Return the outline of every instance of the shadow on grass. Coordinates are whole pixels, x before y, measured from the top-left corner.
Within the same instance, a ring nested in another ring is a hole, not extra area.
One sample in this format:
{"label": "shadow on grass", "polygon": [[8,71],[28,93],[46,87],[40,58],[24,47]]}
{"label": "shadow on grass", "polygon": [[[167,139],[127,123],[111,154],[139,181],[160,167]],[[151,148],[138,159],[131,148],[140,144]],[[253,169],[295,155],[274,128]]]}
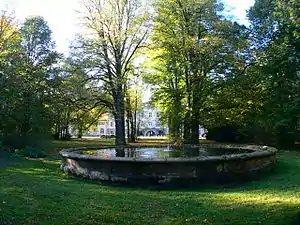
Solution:
{"label": "shadow on grass", "polygon": [[21,165],[12,166],[0,170],[1,183],[0,194],[2,202],[0,208],[0,224],[88,224],[209,224],[213,225],[233,224],[240,225],[247,224],[298,225],[300,198],[300,181],[296,173],[299,169],[300,163],[300,157],[292,157],[288,155],[282,155],[279,159],[275,172],[263,178],[247,183],[243,186],[226,188],[225,187],[172,190],[154,190],[115,186],[100,185],[93,181],[86,181],[75,179],[64,174],[59,169],[60,160],[47,159],[35,159],[23,160]]}
{"label": "shadow on grass", "polygon": [[289,224],[293,225],[297,215],[297,210],[294,203],[280,202],[276,200],[270,200],[268,196],[264,199],[256,196],[258,194],[239,193],[227,195],[221,192],[217,192],[209,190],[203,190],[196,192],[182,193],[184,192],[153,191],[137,189],[114,188],[105,186],[100,186],[95,184],[75,181],[62,185],[51,181],[46,184],[42,182],[36,184],[28,178],[28,174],[21,174],[29,181],[27,186],[20,187],[21,183],[15,184],[15,188],[6,185],[2,188],[6,193],[2,199],[7,199],[6,205],[2,208],[5,213],[2,219],[14,221],[12,224],[125,224],[212,224],[216,225],[221,224]]}
{"label": "shadow on grass", "polygon": [[3,151],[0,150],[0,168],[4,168],[6,167],[20,164],[21,160],[22,162],[22,157],[14,155],[14,154]]}

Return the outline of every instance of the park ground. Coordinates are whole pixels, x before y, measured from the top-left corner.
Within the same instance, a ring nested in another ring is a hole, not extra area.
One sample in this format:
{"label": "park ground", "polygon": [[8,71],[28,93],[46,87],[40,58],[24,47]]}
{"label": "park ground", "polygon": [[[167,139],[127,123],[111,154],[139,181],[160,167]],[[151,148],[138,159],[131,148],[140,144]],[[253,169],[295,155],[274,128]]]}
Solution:
{"label": "park ground", "polygon": [[[54,141],[46,149],[48,156],[42,159],[33,159],[2,153],[0,160],[0,225],[33,225],[37,224],[54,225],[86,225],[103,224],[108,225],[117,224],[126,225],[167,224],[174,225],[179,224],[242,225],[246,224],[279,225],[300,225],[300,152],[281,150],[278,155],[278,161],[275,171],[257,180],[233,186],[219,186],[190,189],[162,190],[105,185],[95,181],[82,180],[62,173],[59,168],[61,162],[57,152],[62,148],[80,146],[112,145],[112,140],[83,139],[66,142]],[[163,140],[147,140],[148,144],[155,142],[163,142]]]}

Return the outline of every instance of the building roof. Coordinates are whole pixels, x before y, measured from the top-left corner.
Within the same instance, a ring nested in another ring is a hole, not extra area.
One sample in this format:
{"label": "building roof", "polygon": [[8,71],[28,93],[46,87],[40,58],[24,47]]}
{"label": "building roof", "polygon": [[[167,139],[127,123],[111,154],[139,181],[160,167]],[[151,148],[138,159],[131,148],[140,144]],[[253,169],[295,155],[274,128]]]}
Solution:
{"label": "building roof", "polygon": [[99,121],[108,121],[109,119],[109,113],[104,113],[100,116]]}

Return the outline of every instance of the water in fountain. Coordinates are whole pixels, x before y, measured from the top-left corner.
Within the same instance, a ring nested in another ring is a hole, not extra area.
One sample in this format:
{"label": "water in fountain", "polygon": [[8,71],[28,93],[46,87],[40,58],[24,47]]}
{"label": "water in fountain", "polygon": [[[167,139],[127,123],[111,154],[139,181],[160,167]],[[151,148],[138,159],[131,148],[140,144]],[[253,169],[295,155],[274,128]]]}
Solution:
{"label": "water in fountain", "polygon": [[169,145],[165,147],[154,147],[124,148],[120,149],[112,148],[108,148],[93,150],[82,150],[77,153],[82,154],[96,156],[108,158],[111,157],[116,157],[137,158],[178,158],[201,157],[213,156],[228,155],[235,154],[248,153],[252,152],[251,150],[237,149],[208,148],[200,147],[193,148],[189,147],[190,148],[184,147],[172,147]]}

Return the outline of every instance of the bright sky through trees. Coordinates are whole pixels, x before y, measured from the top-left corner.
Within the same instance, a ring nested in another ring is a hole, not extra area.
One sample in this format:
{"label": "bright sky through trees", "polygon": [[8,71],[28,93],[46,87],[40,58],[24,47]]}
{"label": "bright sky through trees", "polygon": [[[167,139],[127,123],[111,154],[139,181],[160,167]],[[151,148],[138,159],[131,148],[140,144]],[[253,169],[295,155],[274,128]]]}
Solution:
{"label": "bright sky through trees", "polygon": [[[78,0],[0,0],[0,10],[11,10],[15,11],[16,16],[21,22],[25,18],[32,15],[38,15],[43,16],[48,23],[53,33],[54,40],[56,41],[58,52],[67,52],[69,43],[73,38],[76,32],[80,31],[78,18],[79,14],[75,11],[80,9],[80,5]],[[240,23],[247,24],[246,11],[254,4],[254,0],[224,0],[227,7],[228,14],[232,14],[235,18],[232,18]]]}

